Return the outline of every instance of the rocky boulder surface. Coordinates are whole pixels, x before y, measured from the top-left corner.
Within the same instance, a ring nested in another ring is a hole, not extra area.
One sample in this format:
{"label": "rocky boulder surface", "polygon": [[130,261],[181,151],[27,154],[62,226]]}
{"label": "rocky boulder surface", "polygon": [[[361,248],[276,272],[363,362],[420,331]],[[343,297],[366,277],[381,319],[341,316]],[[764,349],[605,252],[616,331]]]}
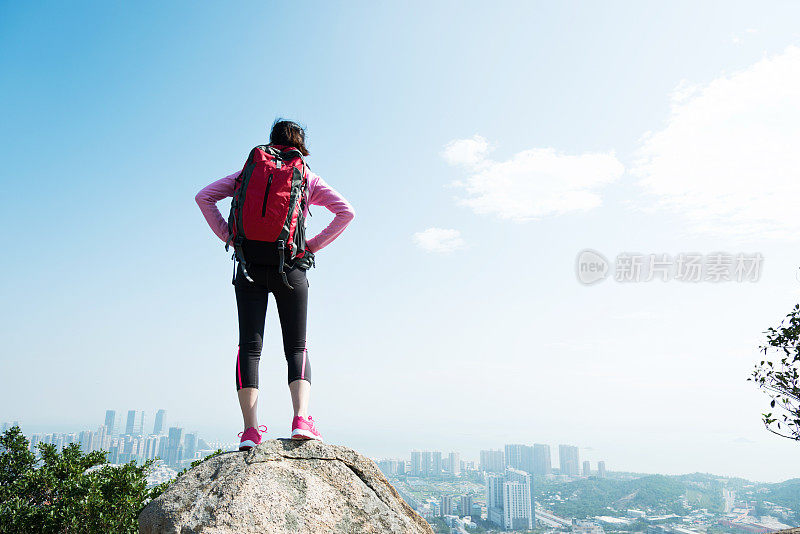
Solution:
{"label": "rocky boulder surface", "polygon": [[163,494],[149,503],[139,516],[139,533],[144,534],[169,533],[220,533],[383,533],[432,534],[434,530],[398,494],[372,460],[346,447],[321,443],[316,440],[266,440],[248,452],[229,452],[207,460],[178,478]]}

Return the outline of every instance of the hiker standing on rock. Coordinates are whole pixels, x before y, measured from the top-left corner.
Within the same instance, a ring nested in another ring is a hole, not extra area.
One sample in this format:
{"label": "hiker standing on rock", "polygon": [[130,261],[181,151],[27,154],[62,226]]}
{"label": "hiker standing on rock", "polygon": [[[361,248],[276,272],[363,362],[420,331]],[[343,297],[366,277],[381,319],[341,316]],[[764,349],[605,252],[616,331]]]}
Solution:
{"label": "hiker standing on rock", "polygon": [[[307,269],[314,265],[314,255],[341,234],[354,216],[354,210],[346,199],[310,170],[303,158],[309,154],[305,144],[305,130],[296,123],[279,119],[273,124],[269,144],[253,147],[242,169],[208,185],[197,194],[195,199],[212,230],[225,244],[226,250],[233,249],[234,267],[233,283],[237,302],[239,327],[239,347],[236,360],[235,381],[244,423],[239,450],[248,450],[260,443],[267,426],[261,430],[257,422],[258,366],[262,349],[268,294],[273,293],[279,315],[285,355],[288,366],[288,380],[294,412],[291,435],[293,439],[322,439],[308,411],[311,371],[306,340],[308,290]],[[310,204],[324,206],[335,215],[331,223],[314,237],[306,241],[304,224]],[[233,197],[229,219],[225,220],[215,204],[226,197]]]}

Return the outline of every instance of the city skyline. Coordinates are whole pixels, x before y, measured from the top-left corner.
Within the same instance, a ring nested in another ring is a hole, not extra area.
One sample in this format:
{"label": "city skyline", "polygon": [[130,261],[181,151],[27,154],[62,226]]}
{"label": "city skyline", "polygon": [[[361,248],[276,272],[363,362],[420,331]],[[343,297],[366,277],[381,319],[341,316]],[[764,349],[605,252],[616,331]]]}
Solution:
{"label": "city skyline", "polygon": [[[494,472],[502,472],[507,464],[506,454],[510,447],[519,447],[530,448],[531,473],[539,475],[546,474],[560,474],[572,477],[585,476],[584,467],[587,462],[593,466],[589,475],[603,477],[609,472],[628,473],[637,475],[660,474],[673,476],[687,474],[691,472],[679,472],[667,473],[651,471],[639,471],[627,468],[624,464],[610,471],[606,467],[606,460],[595,456],[590,460],[583,459],[581,451],[585,453],[593,453],[597,450],[589,445],[582,447],[571,444],[552,442],[553,443],[505,444],[500,448],[479,449],[473,457],[464,453],[465,448],[445,447],[440,450],[415,448],[406,451],[407,457],[403,457],[401,453],[366,454],[378,463],[384,460],[405,460],[413,473],[414,452],[440,453],[436,460],[444,472],[448,470],[444,466],[451,465],[449,455],[455,455],[461,465],[468,460],[482,469],[481,459],[488,453],[496,454]],[[63,426],[57,424],[50,426],[36,426],[37,430],[29,434],[75,433],[80,434],[92,425]],[[126,418],[134,411],[137,415],[133,429],[137,431],[141,428],[140,418],[142,413],[155,415],[152,421],[153,430],[157,426],[160,412],[162,421],[166,421],[166,409],[148,410],[125,410]],[[207,439],[208,443],[224,444],[235,450],[237,441],[229,439],[221,439],[215,436]],[[3,430],[15,423],[25,430],[26,426],[23,420],[9,421],[2,422]],[[119,427],[121,410],[105,410],[104,414],[107,423],[109,411],[116,412],[117,429]],[[750,478],[753,482],[783,482],[796,477],[788,476],[784,478],[769,481]],[[565,473],[560,453],[563,449],[569,456]],[[720,476],[737,477],[732,473],[714,473]],[[58,426],[60,430],[47,432],[53,426]],[[172,426],[170,422],[164,430],[165,435]],[[198,435],[202,433],[194,430],[186,434]],[[266,436],[267,439],[289,436]],[[182,428],[177,421],[174,426]],[[523,466],[515,460],[514,465]],[[431,466],[435,460],[431,457]]]}
{"label": "city skyline", "polygon": [[[235,379],[238,331],[229,252],[209,228],[194,199],[201,187],[239,170],[251,148],[266,141],[271,123],[280,115],[306,126],[309,166],[352,204],[357,216],[342,235],[315,255],[316,267],[310,270],[307,349],[314,375],[309,412],[325,439],[378,458],[416,449],[446,450],[455,445],[465,459],[506,443],[574,444],[584,459],[633,472],[675,474],[703,471],[767,482],[800,476],[796,443],[775,437],[761,423],[770,399],[749,379],[766,331],[800,301],[797,146],[800,141],[800,34],[800,3],[706,2],[515,2],[506,9],[470,0],[460,4],[430,3],[194,5],[4,3],[0,38],[13,53],[0,55],[3,79],[2,184],[12,199],[0,215],[9,231],[0,273],[3,297],[0,418],[22,421],[27,429],[92,428],[105,419],[97,404],[117,407],[124,428],[128,409],[145,410],[144,431],[150,431],[158,408],[181,417],[180,428],[229,443],[243,430]],[[293,416],[277,310],[269,305],[259,371],[259,424],[268,425],[267,438],[288,437]],[[616,277],[620,258],[683,258],[687,253],[705,258],[760,258],[758,277],[727,281]],[[588,285],[576,273],[577,259],[589,249],[609,259],[609,279]],[[330,211],[313,208],[308,234],[316,234],[332,220]],[[264,20],[302,20],[307,39],[299,39],[291,23],[264,30]],[[59,143],[59,158],[43,158],[41,130]],[[275,84],[275,72],[290,72],[301,62],[303,74]],[[12,242],[14,235],[46,236],[47,247],[27,238]],[[265,63],[263,50],[291,50]],[[43,386],[32,403],[29,376]],[[20,184],[37,184],[36,195],[22,194]]]}
{"label": "city skyline", "polygon": [[[800,511],[792,507],[772,503],[752,504],[752,495],[761,491],[748,481],[716,478],[712,475],[692,474],[712,481],[712,494],[721,492],[721,508],[711,501],[693,500],[715,506],[713,513],[693,507],[685,494],[681,514],[659,515],[658,511],[629,508],[625,517],[607,514],[611,507],[602,508],[602,514],[593,517],[561,515],[552,512],[564,499],[551,491],[559,484],[576,483],[582,479],[611,477],[608,481],[653,480],[653,475],[608,471],[603,460],[598,461],[593,470],[591,461],[582,460],[580,472],[576,472],[576,464],[581,462],[580,451],[575,445],[557,444],[559,466],[547,465],[552,458],[549,444],[506,443],[500,448],[481,450],[478,460],[462,459],[460,451],[412,450],[403,458],[373,458],[378,467],[394,485],[402,498],[429,522],[443,521],[454,528],[474,527],[476,522],[497,527],[505,531],[532,528],[539,526],[570,530],[572,534],[605,534],[605,530],[622,527],[637,522],[659,524],[651,534],[697,534],[696,530],[683,528],[687,521],[694,525],[719,524],[744,533],[761,533],[788,526]],[[180,469],[212,453],[212,447],[195,433],[186,433],[183,428],[168,425],[167,434],[141,434],[147,414],[131,410],[125,411],[124,429],[134,434],[113,432],[118,420],[116,410],[106,410],[102,423],[97,430],[66,434],[30,435],[29,449],[38,455],[38,443],[52,443],[58,452],[69,443],[78,443],[84,454],[97,450],[108,450],[108,461],[112,464],[156,459],[147,476],[149,487],[174,478]],[[597,506],[596,496],[585,502],[573,495],[566,497],[576,506]],[[438,494],[418,493],[424,480],[428,488],[443,484]],[[153,430],[164,426],[167,414],[162,408],[157,415]],[[671,499],[657,502],[658,510],[672,510],[676,504]],[[20,422],[2,422],[2,432]],[[703,484],[699,479],[692,487],[695,494]],[[535,497],[538,484],[543,486],[540,498]],[[778,517],[764,515],[765,506]],[[481,482],[482,491],[475,488],[476,476]],[[643,494],[652,497],[652,490]]]}

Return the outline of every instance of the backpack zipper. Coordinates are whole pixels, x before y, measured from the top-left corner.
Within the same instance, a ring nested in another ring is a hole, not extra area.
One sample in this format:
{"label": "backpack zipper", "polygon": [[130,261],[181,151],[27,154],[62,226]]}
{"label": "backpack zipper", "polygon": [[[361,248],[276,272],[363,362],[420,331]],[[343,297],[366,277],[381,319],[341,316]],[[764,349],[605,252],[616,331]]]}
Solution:
{"label": "backpack zipper", "polygon": [[262,208],[262,212],[261,216],[263,217],[265,216],[268,196],[270,190],[273,177],[273,176],[274,175],[270,174],[265,192],[264,197]]}

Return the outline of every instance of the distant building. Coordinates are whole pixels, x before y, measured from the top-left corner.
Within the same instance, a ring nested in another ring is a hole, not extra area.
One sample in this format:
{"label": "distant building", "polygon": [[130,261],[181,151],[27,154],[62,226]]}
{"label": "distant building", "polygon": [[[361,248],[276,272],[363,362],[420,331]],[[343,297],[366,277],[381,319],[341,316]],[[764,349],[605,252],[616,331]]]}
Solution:
{"label": "distant building", "polygon": [[430,451],[422,451],[421,456],[421,469],[420,476],[429,476],[432,471],[432,455]]}
{"label": "distant building", "polygon": [[486,473],[484,477],[485,485],[485,496],[487,509],[490,508],[495,508],[502,509],[503,501],[503,484],[505,480],[504,476],[500,474],[490,473]]}
{"label": "distant building", "polygon": [[145,411],[140,411],[139,416],[137,420],[137,424],[134,433],[137,435],[141,436],[145,434],[146,419],[146,415]]}
{"label": "distant building", "polygon": [[533,444],[533,473],[539,475],[550,475],[552,468],[550,446],[546,444]]}
{"label": "distant building", "polygon": [[396,475],[405,473],[405,461],[396,459],[385,459],[377,462],[379,469],[386,475]]}
{"label": "distant building", "polygon": [[472,515],[473,500],[473,496],[470,494],[466,495],[462,495],[460,498],[459,509],[461,516]]}
{"label": "distant building", "polygon": [[440,504],[439,515],[443,516],[446,515],[454,515],[454,496],[442,496],[440,499]]}
{"label": "distant building", "polygon": [[196,455],[197,447],[197,440],[198,436],[197,433],[187,433],[184,438],[184,459],[194,460]]}
{"label": "distant building", "polygon": [[507,529],[532,529],[534,522],[534,512],[536,508],[533,500],[533,484],[530,474],[518,469],[508,468],[505,474],[506,481],[503,485],[503,526]]}
{"label": "distant building", "polygon": [[599,461],[598,464],[598,477],[602,478],[606,477],[606,466],[605,461]]}
{"label": "distant building", "polygon": [[427,475],[434,476],[441,476],[442,472],[443,465],[442,460],[442,451],[432,451],[431,456],[430,471]]}
{"label": "distant building", "polygon": [[136,416],[136,410],[129,410],[127,414],[126,425],[125,430],[125,434],[131,435],[134,433]]}
{"label": "distant building", "polygon": [[493,473],[503,473],[505,468],[504,452],[500,450],[482,450],[480,453],[480,470]]}
{"label": "distant building", "polygon": [[505,444],[505,464],[506,466],[532,473],[534,469],[534,456],[533,447],[527,445],[517,444]]}
{"label": "distant building", "polygon": [[109,464],[117,464],[119,459],[119,448],[118,441],[114,441],[108,449],[109,453],[107,457]]}
{"label": "distant building", "polygon": [[584,461],[583,464],[582,476],[587,477],[591,475],[591,466],[589,461]]}
{"label": "distant building", "polygon": [[161,440],[166,441],[167,437],[161,436],[152,435],[144,438],[145,445],[143,458],[144,460],[156,458],[158,455]]}
{"label": "distant building", "polygon": [[579,451],[577,446],[567,445],[563,445],[559,445],[559,456],[560,472],[562,475],[573,476],[579,476]]}
{"label": "distant building", "polygon": [[166,410],[162,409],[159,409],[156,414],[154,423],[153,434],[160,435],[165,432],[166,424]]}
{"label": "distant building", "polygon": [[447,465],[447,469],[451,475],[460,475],[461,470],[461,466],[460,455],[458,452],[451,452],[448,454]]}
{"label": "distant building", "polygon": [[105,416],[105,421],[104,423],[107,429],[108,434],[110,435],[115,433],[116,421],[116,410],[107,410]]}
{"label": "distant building", "polygon": [[[90,436],[91,432],[87,430],[83,430],[78,433],[78,443],[80,447],[81,452],[85,454],[89,452],[88,448],[90,440]],[[48,443],[48,435],[38,435],[36,437],[38,443]]]}
{"label": "distant building", "polygon": [[184,428],[172,427],[169,429],[166,453],[166,464],[170,466],[178,466],[183,457],[183,448],[182,443]]}
{"label": "distant building", "polygon": [[488,520],[506,529],[532,529],[535,519],[534,515],[535,507],[533,498],[532,475],[526,472],[509,467],[501,474],[485,472],[485,484],[487,512]]}
{"label": "distant building", "polygon": [[518,469],[521,469],[522,459],[522,449],[526,446],[521,444],[506,444],[504,447],[505,465]]}
{"label": "distant building", "polygon": [[420,476],[422,472],[422,451],[412,450],[411,453],[411,469],[410,474],[413,476]]}

